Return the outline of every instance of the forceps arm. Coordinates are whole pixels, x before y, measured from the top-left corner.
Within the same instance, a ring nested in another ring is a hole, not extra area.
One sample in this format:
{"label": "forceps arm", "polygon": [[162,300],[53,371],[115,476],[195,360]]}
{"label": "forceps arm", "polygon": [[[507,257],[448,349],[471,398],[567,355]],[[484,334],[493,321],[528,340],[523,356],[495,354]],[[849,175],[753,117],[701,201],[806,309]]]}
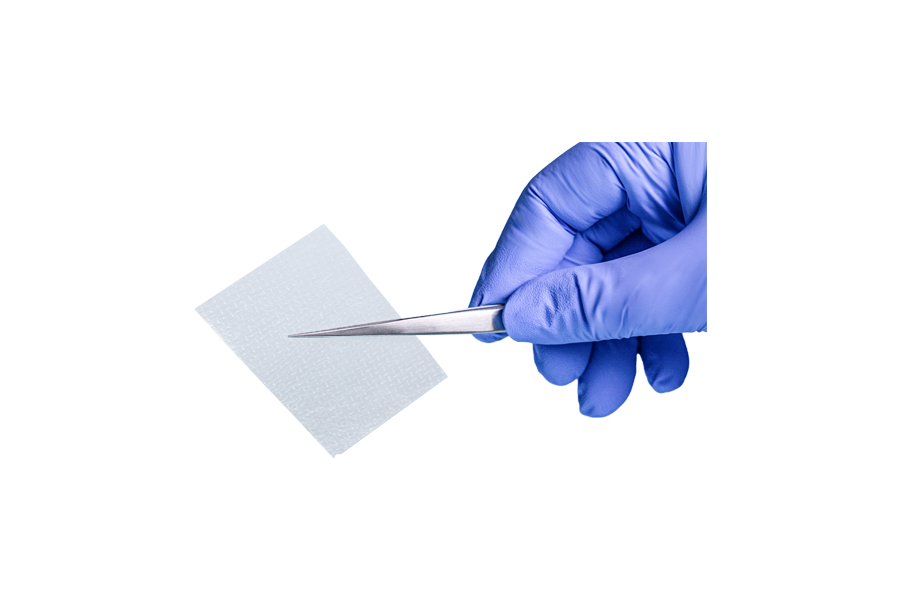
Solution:
{"label": "forceps arm", "polygon": [[287,336],[291,338],[372,335],[428,335],[490,333],[503,333],[505,329],[502,318],[503,304],[497,304],[460,310],[452,312],[370,323],[312,332],[294,334]]}

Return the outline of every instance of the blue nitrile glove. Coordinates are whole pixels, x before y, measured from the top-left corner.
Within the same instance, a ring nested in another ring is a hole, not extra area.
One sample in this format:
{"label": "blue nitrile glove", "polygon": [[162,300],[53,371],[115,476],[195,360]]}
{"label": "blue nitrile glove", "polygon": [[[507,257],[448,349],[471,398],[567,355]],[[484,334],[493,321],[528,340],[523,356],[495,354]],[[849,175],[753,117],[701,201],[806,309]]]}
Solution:
{"label": "blue nitrile glove", "polygon": [[[493,252],[488,256],[469,306],[505,303],[504,322],[511,339],[533,343],[536,366],[549,382],[562,386],[577,379],[581,413],[598,418],[612,413],[626,400],[634,382],[637,353],[641,356],[650,385],[659,393],[674,390],[682,384],[688,371],[688,353],[681,332],[706,331],[706,286],[707,168],[705,143],[578,143],[533,178],[519,198]],[[486,343],[502,339],[505,334],[484,334],[475,336]]]}

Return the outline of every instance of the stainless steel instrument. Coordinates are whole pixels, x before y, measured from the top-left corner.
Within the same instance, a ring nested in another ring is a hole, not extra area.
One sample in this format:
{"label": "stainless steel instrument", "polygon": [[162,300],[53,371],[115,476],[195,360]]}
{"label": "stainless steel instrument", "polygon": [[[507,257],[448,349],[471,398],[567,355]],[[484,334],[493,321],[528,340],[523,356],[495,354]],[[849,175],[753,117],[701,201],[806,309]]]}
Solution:
{"label": "stainless steel instrument", "polygon": [[452,312],[369,323],[319,331],[293,334],[288,336],[292,338],[376,335],[439,335],[454,334],[499,333],[505,332],[502,316],[504,305],[499,304],[459,310]]}

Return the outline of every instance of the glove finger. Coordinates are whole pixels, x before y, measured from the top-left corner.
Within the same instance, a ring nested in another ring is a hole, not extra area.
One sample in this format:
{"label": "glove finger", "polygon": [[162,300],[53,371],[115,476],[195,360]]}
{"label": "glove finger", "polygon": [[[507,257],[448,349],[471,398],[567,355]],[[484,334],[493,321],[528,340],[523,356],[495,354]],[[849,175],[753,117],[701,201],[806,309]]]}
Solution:
{"label": "glove finger", "polygon": [[473,337],[479,341],[486,343],[491,343],[499,341],[507,337],[507,333],[486,333],[484,334],[473,334]]}
{"label": "glove finger", "polygon": [[473,294],[470,307],[503,302],[520,286],[533,278],[551,271],[561,262],[572,245],[576,234],[587,229],[625,206],[626,198],[625,190],[603,152],[622,153],[615,146],[605,150],[586,144],[578,144],[556,159],[531,180],[520,196],[502,232],[495,248],[487,260]]}
{"label": "glove finger", "polygon": [[[620,242],[624,239],[631,239],[630,233],[639,227],[640,223],[625,209],[621,209],[606,219],[602,220],[588,230],[576,235],[571,246],[563,259],[553,270],[558,270],[588,264],[601,263],[604,259],[604,254],[599,244],[604,244],[613,249],[618,248],[620,253],[623,251]],[[503,339],[508,336],[504,333],[496,334],[475,334],[475,338],[486,343],[492,343]],[[626,246],[634,252],[643,247],[632,243]],[[579,373],[567,383],[578,377]],[[653,245],[644,238],[647,244]]]}
{"label": "glove finger", "polygon": [[[563,386],[573,382],[581,376],[587,366],[593,346],[592,341],[583,343],[556,345],[533,344],[534,359],[537,368],[547,381],[555,385]],[[604,258],[602,250],[593,240],[588,238],[588,230],[577,235],[565,257],[555,270],[602,262]],[[627,236],[629,231],[621,232],[622,229],[630,224],[621,217],[623,209],[614,214],[619,216],[601,220],[600,224],[608,220],[613,220],[600,234],[605,236],[606,240]]]}
{"label": "glove finger", "polygon": [[638,352],[642,359],[646,376],[652,388],[659,393],[669,392],[681,387],[687,375],[689,367],[689,356],[683,336],[679,334],[669,334],[670,335],[646,336],[638,339]]}
{"label": "glove finger", "polygon": [[677,183],[679,197],[682,207],[682,212],[686,223],[691,222],[698,212],[705,195],[705,191],[707,183],[707,144],[703,142],[675,142],[672,149],[672,161]]}
{"label": "glove finger", "polygon": [[559,270],[587,264],[595,264],[603,261],[604,255],[601,249],[587,238],[583,233],[579,233],[575,237],[571,246],[565,256],[553,270]]}
{"label": "glove finger", "polygon": [[[556,270],[587,264],[594,264],[634,254],[649,248],[654,245],[640,230],[640,221],[624,207],[578,235],[572,247]],[[558,385],[565,385],[578,378],[583,372],[590,357],[591,342],[579,344],[547,345],[534,344],[535,361],[539,370],[547,380]],[[581,355],[569,348],[585,346],[583,364],[580,361]],[[570,360],[569,355],[574,353]]]}
{"label": "glove finger", "polygon": [[584,372],[590,359],[593,343],[588,342],[584,343],[559,345],[544,345],[534,344],[533,349],[535,363],[538,370],[549,383],[561,386],[567,385],[580,377]]}
{"label": "glove finger", "polygon": [[578,383],[578,396],[581,414],[592,417],[604,417],[614,412],[625,402],[633,386],[636,370],[636,360],[638,344],[637,338],[618,340],[609,340],[594,343],[589,363]]}
{"label": "glove finger", "polygon": [[654,245],[643,236],[641,244],[630,243],[626,246],[622,245],[623,240],[629,239],[640,227],[640,221],[626,209],[622,208],[611,215],[599,221],[588,229],[576,235],[571,246],[563,259],[553,270],[559,270],[576,266],[599,263],[610,259],[606,253],[615,251],[614,257],[624,256],[624,252],[633,253]]}

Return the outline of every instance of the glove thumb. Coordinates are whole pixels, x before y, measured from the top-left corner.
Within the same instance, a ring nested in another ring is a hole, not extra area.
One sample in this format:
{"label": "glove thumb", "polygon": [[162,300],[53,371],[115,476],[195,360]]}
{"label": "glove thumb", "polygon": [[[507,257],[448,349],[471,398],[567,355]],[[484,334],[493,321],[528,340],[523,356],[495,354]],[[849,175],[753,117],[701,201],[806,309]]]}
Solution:
{"label": "glove thumb", "polygon": [[503,316],[508,335],[515,340],[540,344],[563,344],[707,330],[706,224],[707,213],[705,200],[696,216],[686,228],[665,242],[636,254],[606,262],[555,271],[534,279],[518,288],[507,301]]}

